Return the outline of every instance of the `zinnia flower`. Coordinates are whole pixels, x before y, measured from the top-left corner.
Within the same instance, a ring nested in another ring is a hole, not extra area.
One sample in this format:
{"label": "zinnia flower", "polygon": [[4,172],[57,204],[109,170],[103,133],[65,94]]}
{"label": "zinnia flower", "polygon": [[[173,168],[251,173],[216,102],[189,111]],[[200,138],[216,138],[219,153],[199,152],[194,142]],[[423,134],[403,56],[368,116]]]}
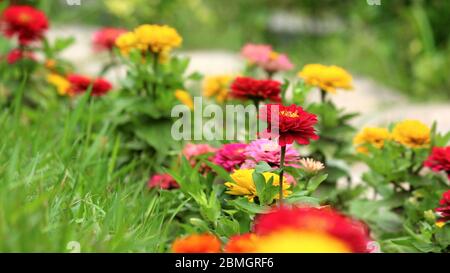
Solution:
{"label": "zinnia flower", "polygon": [[450,221],[450,190],[447,190],[442,196],[442,198],[439,203],[440,207],[436,208],[436,212],[439,214],[440,218],[437,222],[437,225],[441,227],[447,222]]}
{"label": "zinnia flower", "polygon": [[140,49],[149,50],[154,53],[158,54],[163,52],[167,52],[171,50],[176,47],[180,46],[182,42],[182,38],[175,29],[170,27],[166,25],[152,25],[146,24],[138,27],[134,30],[135,36],[137,40],[138,45]]}
{"label": "zinnia flower", "polygon": [[[228,189],[227,194],[233,195],[246,196],[250,202],[253,202],[255,197],[257,197],[256,186],[253,179],[253,175],[254,169],[237,169],[230,175],[233,181],[231,182],[227,182],[224,184]],[[266,184],[273,177],[272,184],[279,187],[280,183],[279,175],[272,173],[268,172],[264,172],[263,174]],[[293,193],[289,190],[290,186],[286,181],[286,177],[283,177],[283,198]],[[274,198],[279,200],[279,194]]]}
{"label": "zinnia flower", "polygon": [[117,37],[116,41],[115,39],[115,44],[118,49],[119,47],[119,49],[123,55],[127,55],[131,50],[137,47],[137,40],[136,35],[132,32],[126,32]]}
{"label": "zinnia flower", "polygon": [[298,74],[299,77],[304,79],[304,80],[308,85],[315,86],[321,89],[331,93],[336,93],[336,89],[352,89],[352,76],[345,70],[337,66],[327,66],[319,64],[309,64],[304,66],[304,67]]}
{"label": "zinnia flower", "polygon": [[371,127],[367,127],[357,134],[353,140],[353,142],[356,147],[357,152],[364,153],[368,153],[367,145],[371,145],[376,148],[380,149],[384,147],[384,142],[390,139],[391,135],[389,131],[385,128]]}
{"label": "zinnia flower", "polygon": [[233,82],[231,86],[231,96],[239,99],[256,101],[257,102],[267,100],[277,102],[281,101],[280,92],[281,94],[281,83],[277,81],[269,80],[260,80],[254,79],[250,77],[237,77]]}
{"label": "zinnia flower", "polygon": [[449,180],[450,178],[450,146],[446,146],[448,147],[435,147],[433,148],[431,153],[427,159],[424,163],[424,166],[429,168],[435,172],[445,171],[447,173]]}
{"label": "zinnia flower", "polygon": [[[214,157],[213,152],[214,154],[217,150],[217,149],[207,144],[197,144],[190,143],[186,144],[182,151],[182,155],[189,161],[192,167],[194,167],[197,165],[201,158],[207,156],[206,160],[211,161],[213,161]],[[206,173],[210,171],[210,167],[209,167],[204,163],[200,165],[199,172],[202,173]]]}
{"label": "zinnia flower", "polygon": [[13,64],[19,61],[24,60],[28,60],[35,61],[36,59],[34,55],[31,51],[25,51],[18,49],[14,49],[10,51],[7,56],[7,60],[8,64]]}
{"label": "zinnia flower", "polygon": [[12,5],[6,8],[3,12],[0,19],[0,29],[2,29],[6,37],[10,37],[17,36],[18,40],[21,45],[27,45],[33,41],[42,40],[44,33],[48,27],[48,21],[46,15],[41,11],[33,7],[29,6]]}
{"label": "zinnia flower", "polygon": [[224,251],[227,253],[246,253],[253,252],[257,238],[257,236],[253,233],[246,233],[248,234],[238,235],[231,237],[225,247]]}
{"label": "zinnia flower", "polygon": [[[317,116],[311,113],[305,111],[299,106],[293,104],[290,106],[286,106],[279,104],[268,104],[265,108],[261,109],[261,115],[260,117],[268,122],[268,128],[262,135],[271,138],[271,139],[278,138],[278,143],[280,146],[284,146],[288,144],[292,144],[294,141],[301,145],[309,144],[310,139],[316,140],[320,137],[317,135],[313,126],[317,123]],[[276,117],[275,112],[272,114],[272,111],[279,111]],[[272,120],[272,115],[275,116],[275,120]],[[277,131],[272,131],[273,128]]]}
{"label": "zinnia flower", "polygon": [[71,83],[64,77],[60,75],[53,73],[51,73],[47,75],[47,82],[53,85],[56,89],[59,95],[70,95],[69,92],[71,85]]}
{"label": "zinnia flower", "polygon": [[103,96],[112,89],[112,85],[106,80],[102,78],[92,79],[88,77],[80,75],[75,74],[67,75],[67,80],[70,82],[71,86],[68,92],[74,94],[78,94],[86,92],[92,85],[92,89],[91,96]]}
{"label": "zinnia flower", "polygon": [[417,120],[405,120],[405,121],[398,123],[394,128],[392,132],[393,139],[397,142],[405,146],[412,148],[422,148],[427,146],[430,142],[430,128],[421,122]]}
{"label": "zinnia flower", "polygon": [[[239,245],[239,248],[232,248],[243,252],[266,253],[348,253],[369,252],[367,245],[371,241],[366,226],[360,222],[351,219],[331,209],[325,208],[313,208],[307,207],[291,208],[283,207],[275,209],[269,213],[261,215],[256,218],[254,226],[254,236],[251,241],[243,237],[243,242],[239,243],[235,240],[231,242],[235,245]],[[225,249],[230,249],[227,245]]]}
{"label": "zinnia flower", "polygon": [[272,47],[269,45],[247,44],[242,48],[241,53],[241,55],[251,64],[256,64],[256,65],[267,62],[269,58],[272,51]]}
{"label": "zinnia flower", "polygon": [[174,94],[175,97],[181,102],[185,105],[191,110],[195,109],[194,108],[194,103],[192,97],[189,92],[185,91],[186,90],[177,89]]}
{"label": "zinnia flower", "polygon": [[214,76],[206,77],[203,83],[203,96],[207,97],[208,98],[215,98],[217,102],[222,103],[227,99],[229,91],[229,86],[232,79],[233,78],[229,75],[216,75],[218,76]]}
{"label": "zinnia flower", "polygon": [[224,144],[217,152],[214,158],[214,163],[222,167],[229,172],[237,168],[239,168],[246,158],[244,151],[248,144],[242,143],[232,143],[230,144]]}
{"label": "zinnia flower", "polygon": [[279,71],[285,71],[293,69],[293,65],[286,54],[283,54],[273,51],[271,46],[269,45],[246,44],[241,51],[241,55],[251,64],[257,65],[269,73],[273,73]]}
{"label": "zinnia flower", "polygon": [[172,246],[172,252],[177,253],[217,253],[221,252],[221,243],[217,237],[213,235],[209,234],[194,234],[185,237],[176,239]]}
{"label": "zinnia flower", "polygon": [[97,32],[96,31],[93,35],[92,41],[94,49],[100,51],[104,50],[109,51],[110,51],[114,48],[116,39],[123,34],[127,32],[127,30],[118,28],[112,28],[107,27],[99,29]]}
{"label": "zinnia flower", "polygon": [[311,158],[303,158],[299,161],[302,168],[304,170],[308,173],[316,173],[324,169],[324,164],[319,161],[317,161]]}
{"label": "zinnia flower", "polygon": [[[248,144],[245,149],[244,153],[247,158],[245,162],[242,166],[242,168],[254,168],[258,162],[267,162],[270,166],[275,168],[279,168],[281,156],[280,149],[279,145],[275,141],[267,139],[257,139]],[[291,145],[286,145],[285,162],[285,166],[291,166],[298,167],[298,160],[300,155],[296,149]]]}
{"label": "zinnia flower", "polygon": [[177,188],[179,188],[179,185],[171,175],[163,173],[164,174],[156,174],[152,176],[149,180],[147,184],[148,188],[159,188],[167,190]]}

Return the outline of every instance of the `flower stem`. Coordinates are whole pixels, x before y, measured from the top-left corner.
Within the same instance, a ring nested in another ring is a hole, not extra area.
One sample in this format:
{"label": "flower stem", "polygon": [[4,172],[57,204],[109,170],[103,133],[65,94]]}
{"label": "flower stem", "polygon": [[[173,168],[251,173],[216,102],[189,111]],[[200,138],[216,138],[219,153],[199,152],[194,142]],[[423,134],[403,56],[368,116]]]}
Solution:
{"label": "flower stem", "polygon": [[280,159],[280,166],[279,185],[279,206],[281,207],[283,204],[283,184],[284,166],[285,156],[286,150],[286,146],[284,145],[285,146],[281,146]]}
{"label": "flower stem", "polygon": [[321,100],[322,104],[326,102],[326,96],[327,94],[325,90],[321,89],[320,88]]}
{"label": "flower stem", "polygon": [[153,53],[153,71],[155,78],[155,79],[152,85],[152,93],[153,99],[156,99],[157,87],[157,81],[158,65],[158,53]]}

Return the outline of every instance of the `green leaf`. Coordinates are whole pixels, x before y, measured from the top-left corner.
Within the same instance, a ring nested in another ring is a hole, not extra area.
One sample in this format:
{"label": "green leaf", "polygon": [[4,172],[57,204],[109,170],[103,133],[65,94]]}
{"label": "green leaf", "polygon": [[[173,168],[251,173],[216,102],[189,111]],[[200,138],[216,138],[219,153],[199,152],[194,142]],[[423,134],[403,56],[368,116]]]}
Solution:
{"label": "green leaf", "polygon": [[320,174],[316,175],[311,178],[310,179],[308,183],[307,190],[311,192],[315,191],[320,184],[327,179],[328,175],[329,174]]}
{"label": "green leaf", "polygon": [[244,198],[237,198],[239,199],[229,200],[228,201],[229,204],[235,206],[235,207],[252,214],[256,214],[265,213],[269,210],[269,207],[265,206],[260,206],[254,203],[249,202],[248,199]]}

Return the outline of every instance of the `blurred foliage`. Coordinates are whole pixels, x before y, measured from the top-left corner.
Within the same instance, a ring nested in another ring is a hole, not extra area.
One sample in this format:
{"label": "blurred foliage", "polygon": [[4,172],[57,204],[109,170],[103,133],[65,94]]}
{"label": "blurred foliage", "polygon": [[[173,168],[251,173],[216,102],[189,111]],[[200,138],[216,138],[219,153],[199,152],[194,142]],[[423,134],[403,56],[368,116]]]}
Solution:
{"label": "blurred foliage", "polygon": [[[60,0],[58,5],[43,0],[35,2],[45,9],[60,23],[78,23],[98,25],[125,26],[131,28],[146,22],[168,24],[178,29],[183,36],[186,48],[215,48],[237,50],[246,42],[267,42],[279,49],[288,52],[297,64],[302,65],[309,62],[336,63],[346,67],[354,72],[368,75],[385,84],[401,90],[407,94],[418,99],[450,99],[450,79],[447,74],[450,58],[450,51],[448,26],[450,22],[450,2],[439,0],[405,0],[389,1],[381,0],[381,5],[369,5],[367,1],[355,0],[340,1],[326,0],[238,0],[228,1],[206,0],[111,0],[97,1],[81,0],[81,6],[68,6],[65,0]],[[318,22],[326,22],[333,26],[337,19],[341,27],[336,27],[334,31],[322,33],[302,29],[297,32],[272,31],[270,24],[274,14],[280,13],[287,16],[287,20],[294,15],[313,26]]]}

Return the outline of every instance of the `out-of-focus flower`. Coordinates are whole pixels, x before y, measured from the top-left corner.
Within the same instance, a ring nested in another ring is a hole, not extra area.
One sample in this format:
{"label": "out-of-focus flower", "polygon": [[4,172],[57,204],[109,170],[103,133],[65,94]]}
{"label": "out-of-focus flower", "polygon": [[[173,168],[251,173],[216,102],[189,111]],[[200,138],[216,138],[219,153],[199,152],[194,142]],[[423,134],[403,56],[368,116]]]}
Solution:
{"label": "out-of-focus flower", "polygon": [[222,103],[226,100],[229,92],[229,86],[232,79],[232,76],[228,75],[219,75],[215,76],[212,76],[206,77],[203,83],[203,96],[207,97],[208,98],[215,98],[217,102]]}
{"label": "out-of-focus flower", "polygon": [[175,29],[166,25],[152,25],[146,24],[138,27],[134,30],[138,45],[139,48],[143,50],[149,50],[154,53],[158,53],[165,52],[169,51],[176,47],[180,46],[182,42],[182,38]]}
{"label": "out-of-focus flower", "polygon": [[159,188],[167,190],[177,188],[179,188],[179,185],[171,175],[163,173],[164,174],[154,174],[149,180],[147,184],[148,188]]}
{"label": "out-of-focus flower", "polygon": [[[288,144],[292,144],[294,141],[301,145],[309,144],[310,139],[316,140],[320,137],[315,132],[314,126],[317,122],[317,116],[311,113],[304,111],[302,107],[293,104],[290,106],[286,106],[279,104],[268,104],[266,107],[262,108],[260,117],[268,122],[268,129],[261,135],[273,139],[278,138],[278,143],[280,146],[284,146]],[[272,114],[275,116],[275,120],[272,120]],[[278,116],[274,114],[278,111]],[[272,129],[276,129],[275,133]],[[273,114],[272,111],[276,111]]]}
{"label": "out-of-focus flower", "polygon": [[396,124],[392,132],[393,139],[397,142],[401,144],[410,148],[420,148],[428,146],[430,142],[430,134],[431,130],[428,126],[417,120],[406,120]]}
{"label": "out-of-focus flower", "polygon": [[282,207],[275,209],[270,213],[261,215],[255,219],[254,230],[255,235],[252,239],[240,244],[240,248],[234,248],[242,252],[269,253],[351,253],[369,252],[368,243],[371,242],[366,226],[360,222],[351,219],[331,209],[325,208],[311,208],[307,207],[293,208]]}
{"label": "out-of-focus flower", "polygon": [[33,7],[29,6],[12,5],[6,8],[3,12],[0,19],[0,29],[2,29],[5,36],[10,37],[17,36],[18,40],[21,45],[27,45],[32,42],[37,41],[42,39],[44,34],[48,27],[48,21],[46,15],[41,11]]}
{"label": "out-of-focus flower", "polygon": [[[258,162],[266,162],[272,167],[279,168],[281,156],[280,150],[280,146],[275,141],[267,139],[257,139],[248,144],[248,145],[245,149],[244,153],[247,158],[245,162],[242,166],[242,168],[254,168]],[[300,155],[296,149],[291,145],[286,145],[285,162],[285,166],[289,166],[298,167],[298,160]]]}
{"label": "out-of-focus flower", "polygon": [[[201,158],[207,156],[207,160],[211,162],[215,159],[213,153],[217,152],[217,149],[207,144],[199,144],[187,143],[183,149],[182,151],[182,155],[188,160],[192,167],[196,166]],[[199,172],[202,173],[206,173],[210,171],[210,167],[209,167],[204,163],[200,165]]]}
{"label": "out-of-focus flower", "polygon": [[8,64],[13,64],[19,61],[23,60],[27,60],[36,61],[36,59],[34,55],[31,51],[25,51],[18,49],[14,49],[10,51],[7,56],[7,60]]}
{"label": "out-of-focus flower", "polygon": [[241,55],[251,64],[256,64],[256,65],[267,62],[269,58],[272,51],[272,47],[269,45],[251,44],[249,43],[244,46],[241,51]]}
{"label": "out-of-focus flower", "polygon": [[317,161],[311,158],[303,158],[299,161],[302,168],[304,170],[309,173],[316,173],[320,171],[325,168],[323,164],[319,161]]}
{"label": "out-of-focus flower", "polygon": [[303,79],[308,85],[315,86],[321,89],[331,93],[336,93],[336,89],[344,89],[348,90],[353,88],[352,83],[352,77],[347,71],[340,67],[336,66],[329,66],[318,64],[309,64],[304,66],[302,70],[298,74],[299,77]]}
{"label": "out-of-focus flower", "polygon": [[260,101],[268,100],[274,102],[281,102],[280,92],[281,94],[281,83],[277,81],[269,80],[260,80],[254,79],[250,77],[237,77],[231,85],[231,91],[230,95],[236,98],[245,100]]}
{"label": "out-of-focus flower", "polygon": [[52,59],[47,59],[44,64],[45,68],[51,71],[52,71],[56,68],[57,64],[56,60]]}
{"label": "out-of-focus flower", "polygon": [[293,65],[286,54],[282,54],[274,51],[270,45],[266,45],[250,44],[246,44],[241,51],[241,55],[252,65],[257,65],[266,71],[273,73],[279,71],[285,71],[293,69]]}
{"label": "out-of-focus flower", "polygon": [[448,147],[435,147],[433,148],[431,153],[427,159],[424,163],[424,166],[429,168],[435,172],[445,171],[447,173],[449,180],[450,178],[450,146],[446,146]]}
{"label": "out-of-focus flower", "polygon": [[[233,172],[230,176],[233,181],[229,181],[224,184],[228,189],[227,194],[233,195],[246,196],[250,202],[253,202],[255,197],[257,197],[256,186],[253,177],[254,169],[238,169]],[[273,186],[279,186],[280,181],[279,176],[273,173],[268,172],[264,172],[263,174],[266,184],[271,178]],[[287,197],[293,192],[289,190],[290,184],[286,182],[286,177],[283,177],[283,197]],[[274,198],[279,200],[279,194]]]}
{"label": "out-of-focus flower", "polygon": [[385,128],[373,127],[366,127],[354,137],[353,142],[356,148],[357,152],[364,153],[368,153],[367,145],[371,145],[376,148],[381,149],[384,145],[385,141],[391,139],[391,135],[389,131]]}
{"label": "out-of-focus flower", "polygon": [[67,76],[67,78],[71,85],[68,92],[74,94],[78,94],[86,92],[92,85],[92,89],[91,96],[102,96],[109,92],[112,88],[112,86],[106,79],[100,78],[92,79],[86,76],[75,74],[71,74]]}
{"label": "out-of-focus flower", "polygon": [[49,73],[51,74],[47,74],[47,82],[53,85],[56,89],[59,95],[71,95],[67,92],[69,92],[71,85],[71,83],[64,77],[58,74],[54,73]]}
{"label": "out-of-focus flower", "polygon": [[254,250],[257,237],[254,233],[249,233],[242,235],[238,235],[231,237],[227,244],[226,245],[224,251],[227,253],[246,253],[253,252]]}
{"label": "out-of-focus flower", "polygon": [[246,158],[244,151],[248,145],[244,143],[232,143],[230,144],[224,144],[217,152],[214,158],[214,163],[222,167],[229,172],[237,168],[239,168]]}
{"label": "out-of-focus flower", "polygon": [[287,55],[286,54],[282,54],[272,51],[269,57],[269,60],[261,65],[264,70],[272,73],[280,71],[286,71],[291,70],[294,66],[290,61]]}
{"label": "out-of-focus flower", "polygon": [[174,94],[175,97],[181,102],[185,105],[191,110],[195,109],[194,108],[194,103],[192,97],[189,92],[185,91],[186,90],[177,89]]}
{"label": "out-of-focus flower", "polygon": [[176,239],[172,246],[172,252],[177,253],[217,253],[221,252],[221,243],[217,237],[213,235],[209,234],[194,234],[185,237]]}
{"label": "out-of-focus flower", "polygon": [[137,40],[136,35],[132,32],[126,32],[117,37],[116,41],[115,39],[115,44],[118,49],[119,47],[119,49],[123,55],[126,55],[133,49],[137,46]]}
{"label": "out-of-focus flower", "polygon": [[110,51],[114,48],[116,39],[123,34],[127,32],[127,30],[119,28],[114,28],[106,27],[100,29],[93,34],[92,41],[94,49],[100,51],[104,50],[109,51]]}
{"label": "out-of-focus flower", "polygon": [[437,222],[436,224],[441,227],[445,225],[447,223],[446,222],[450,221],[450,190],[447,190],[444,194],[443,192],[442,198],[439,203],[440,207],[436,208],[435,212],[436,211],[439,214],[440,218]]}

